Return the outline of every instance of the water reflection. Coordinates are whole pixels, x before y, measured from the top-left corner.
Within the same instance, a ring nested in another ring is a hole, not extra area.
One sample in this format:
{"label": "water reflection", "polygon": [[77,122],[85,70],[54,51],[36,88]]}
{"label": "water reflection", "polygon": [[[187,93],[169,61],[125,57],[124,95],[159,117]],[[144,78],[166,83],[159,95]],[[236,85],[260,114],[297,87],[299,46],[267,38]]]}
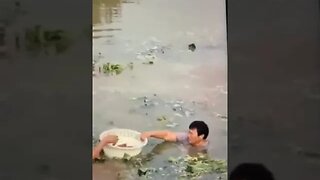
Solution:
{"label": "water reflection", "polygon": [[109,23],[120,21],[121,16],[122,12],[121,0],[93,0],[93,25],[106,24],[111,24]]}
{"label": "water reflection", "polygon": [[112,44],[112,38],[114,37],[113,32],[114,31],[121,31],[121,28],[101,27],[104,25],[109,25],[115,22],[120,22],[120,21],[122,14],[122,9],[121,0],[94,0],[93,3],[93,38],[96,39],[102,38],[106,39],[108,44]]}

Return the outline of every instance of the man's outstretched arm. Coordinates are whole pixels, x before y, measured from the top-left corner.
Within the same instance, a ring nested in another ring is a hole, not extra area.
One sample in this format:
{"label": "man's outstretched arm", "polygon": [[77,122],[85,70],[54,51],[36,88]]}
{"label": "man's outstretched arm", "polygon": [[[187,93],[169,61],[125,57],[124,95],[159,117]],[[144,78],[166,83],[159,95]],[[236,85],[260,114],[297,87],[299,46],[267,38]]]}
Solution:
{"label": "man's outstretched arm", "polygon": [[93,148],[92,157],[94,159],[99,158],[100,153],[106,145],[110,144],[111,143],[115,144],[116,142],[117,144],[118,138],[118,137],[113,135],[109,135],[107,136],[101,140],[97,146]]}
{"label": "man's outstretched arm", "polygon": [[175,132],[167,131],[150,131],[146,132],[143,132],[141,135],[141,139],[144,140],[151,137],[155,138],[160,139],[171,142],[176,142],[177,140],[177,136]]}

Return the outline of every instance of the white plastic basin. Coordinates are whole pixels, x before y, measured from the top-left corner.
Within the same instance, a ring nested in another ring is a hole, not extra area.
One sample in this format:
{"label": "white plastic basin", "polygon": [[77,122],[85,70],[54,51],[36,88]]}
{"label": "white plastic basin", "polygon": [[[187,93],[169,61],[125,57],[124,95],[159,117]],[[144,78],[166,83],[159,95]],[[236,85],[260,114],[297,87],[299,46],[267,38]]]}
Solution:
{"label": "white plastic basin", "polygon": [[[141,153],[142,149],[148,142],[148,140],[142,141],[140,139],[140,134],[142,133],[133,130],[127,129],[110,129],[112,130],[103,131],[105,132],[101,133],[99,139],[101,140],[107,135],[117,135],[119,139],[117,143],[118,144],[112,145],[113,144],[108,144],[103,150],[106,156],[110,158],[123,158],[125,154],[126,154],[132,157],[137,155]],[[130,147],[118,147],[118,145],[122,145],[120,144],[125,144]]]}

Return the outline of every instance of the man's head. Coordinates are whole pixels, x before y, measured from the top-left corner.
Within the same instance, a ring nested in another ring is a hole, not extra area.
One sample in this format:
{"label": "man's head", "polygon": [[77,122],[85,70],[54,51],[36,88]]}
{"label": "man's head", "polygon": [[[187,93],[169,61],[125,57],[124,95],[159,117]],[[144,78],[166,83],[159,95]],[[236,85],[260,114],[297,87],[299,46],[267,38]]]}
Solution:
{"label": "man's head", "polygon": [[189,126],[189,130],[188,137],[189,143],[193,145],[193,144],[197,144],[204,140],[208,137],[209,131],[209,129],[206,123],[202,121],[193,121]]}

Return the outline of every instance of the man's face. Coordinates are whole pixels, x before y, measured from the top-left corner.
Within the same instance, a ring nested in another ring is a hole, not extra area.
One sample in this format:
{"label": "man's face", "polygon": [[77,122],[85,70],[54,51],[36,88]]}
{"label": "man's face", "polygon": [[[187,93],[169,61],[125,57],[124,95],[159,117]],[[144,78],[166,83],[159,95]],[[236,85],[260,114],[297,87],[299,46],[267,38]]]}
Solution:
{"label": "man's face", "polygon": [[202,136],[198,136],[197,129],[189,129],[188,134],[188,140],[191,145],[199,143],[204,138]]}

